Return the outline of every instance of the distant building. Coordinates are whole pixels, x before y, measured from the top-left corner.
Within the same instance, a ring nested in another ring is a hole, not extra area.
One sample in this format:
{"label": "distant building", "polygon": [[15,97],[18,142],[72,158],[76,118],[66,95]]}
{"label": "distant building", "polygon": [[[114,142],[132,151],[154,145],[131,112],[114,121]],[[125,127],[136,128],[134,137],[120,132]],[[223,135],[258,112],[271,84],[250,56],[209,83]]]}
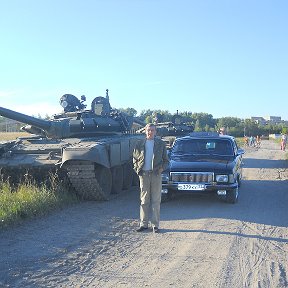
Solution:
{"label": "distant building", "polygon": [[277,124],[282,122],[281,117],[279,116],[267,116],[266,115],[265,120],[271,122],[269,123]]}
{"label": "distant building", "polygon": [[262,117],[255,116],[251,117],[251,120],[260,125],[273,124],[273,125],[276,124],[285,123],[285,121],[281,120],[281,117],[279,116],[268,116]]}

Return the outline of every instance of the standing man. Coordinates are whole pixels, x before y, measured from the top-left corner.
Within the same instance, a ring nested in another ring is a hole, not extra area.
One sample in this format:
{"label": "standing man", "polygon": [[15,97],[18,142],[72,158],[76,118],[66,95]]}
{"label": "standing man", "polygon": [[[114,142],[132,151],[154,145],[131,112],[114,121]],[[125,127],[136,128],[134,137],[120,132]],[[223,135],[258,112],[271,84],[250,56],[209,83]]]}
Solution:
{"label": "standing man", "polygon": [[133,152],[133,163],[135,172],[138,174],[140,182],[140,227],[135,231],[140,232],[148,229],[149,219],[154,233],[158,233],[159,231],[160,212],[161,194],[162,181],[161,176],[162,171],[166,169],[169,162],[165,142],[158,138],[156,138],[156,125],[150,123],[145,126],[146,139],[140,140],[136,145]]}

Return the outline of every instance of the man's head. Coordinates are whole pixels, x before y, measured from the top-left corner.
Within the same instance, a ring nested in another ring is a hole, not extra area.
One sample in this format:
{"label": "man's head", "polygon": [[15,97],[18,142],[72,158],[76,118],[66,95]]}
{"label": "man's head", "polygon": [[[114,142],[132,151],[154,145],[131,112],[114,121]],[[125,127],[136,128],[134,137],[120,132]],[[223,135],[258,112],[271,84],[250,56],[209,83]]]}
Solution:
{"label": "man's head", "polygon": [[226,133],[226,131],[224,127],[221,127],[219,130],[219,134],[221,135],[225,135]]}
{"label": "man's head", "polygon": [[153,140],[156,134],[156,128],[155,124],[151,123],[148,123],[145,127],[146,139],[151,140]]}

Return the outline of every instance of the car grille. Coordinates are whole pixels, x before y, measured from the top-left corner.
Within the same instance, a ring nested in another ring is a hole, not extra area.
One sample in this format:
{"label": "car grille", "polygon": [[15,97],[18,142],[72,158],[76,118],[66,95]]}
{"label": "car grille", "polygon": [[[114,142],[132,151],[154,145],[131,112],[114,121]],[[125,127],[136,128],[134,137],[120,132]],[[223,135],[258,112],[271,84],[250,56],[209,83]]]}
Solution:
{"label": "car grille", "polygon": [[214,173],[212,172],[171,172],[170,177],[171,175],[171,180],[174,182],[179,182],[198,183],[212,183],[214,178]]}

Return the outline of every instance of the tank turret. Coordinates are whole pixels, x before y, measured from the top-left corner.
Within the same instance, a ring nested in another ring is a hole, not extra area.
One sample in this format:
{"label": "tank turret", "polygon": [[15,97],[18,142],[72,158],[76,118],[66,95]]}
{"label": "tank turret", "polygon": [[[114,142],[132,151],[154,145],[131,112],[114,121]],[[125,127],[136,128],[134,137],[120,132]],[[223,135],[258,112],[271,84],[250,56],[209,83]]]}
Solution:
{"label": "tank turret", "polygon": [[[159,120],[161,121],[162,119],[161,115],[154,115],[154,124],[156,125],[157,131],[157,135],[161,137],[170,136],[183,136],[193,132],[194,128],[192,125],[189,125],[184,122],[181,115],[178,115],[178,110],[176,114],[172,117],[172,121],[164,122],[158,122]],[[144,133],[145,131],[145,127],[138,129],[136,133]]]}
{"label": "tank turret", "polygon": [[131,129],[133,122],[133,117],[119,111],[111,108],[109,100],[108,89],[106,91],[106,98],[101,96],[96,97],[92,102],[90,110],[86,110],[86,105],[82,103],[86,100],[85,96],[81,96],[81,101],[75,96],[71,94],[66,94],[61,97],[60,103],[64,110],[61,114],[56,114],[49,120],[40,119],[17,112],[6,108],[0,107],[0,115],[26,124],[28,124],[21,129],[30,133],[57,139],[79,137],[91,137],[99,135],[119,134],[126,133]]}

